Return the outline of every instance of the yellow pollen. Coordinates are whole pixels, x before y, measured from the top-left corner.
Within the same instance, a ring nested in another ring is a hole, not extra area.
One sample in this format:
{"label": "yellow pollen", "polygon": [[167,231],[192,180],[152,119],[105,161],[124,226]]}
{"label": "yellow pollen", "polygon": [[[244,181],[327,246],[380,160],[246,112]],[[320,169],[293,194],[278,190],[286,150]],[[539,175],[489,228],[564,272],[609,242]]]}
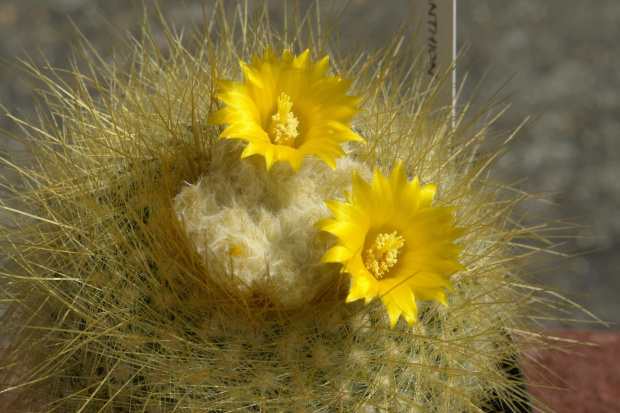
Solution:
{"label": "yellow pollen", "polygon": [[284,145],[294,147],[296,137],[299,135],[298,130],[299,121],[298,120],[291,110],[293,104],[290,100],[290,97],[283,92],[277,100],[278,106],[278,112],[272,116],[272,121],[267,131],[272,143],[279,145]]}
{"label": "yellow pollen", "polygon": [[372,244],[362,252],[362,258],[366,268],[376,279],[381,279],[386,272],[397,263],[398,250],[404,245],[404,240],[395,230],[392,234],[381,233],[377,236]]}

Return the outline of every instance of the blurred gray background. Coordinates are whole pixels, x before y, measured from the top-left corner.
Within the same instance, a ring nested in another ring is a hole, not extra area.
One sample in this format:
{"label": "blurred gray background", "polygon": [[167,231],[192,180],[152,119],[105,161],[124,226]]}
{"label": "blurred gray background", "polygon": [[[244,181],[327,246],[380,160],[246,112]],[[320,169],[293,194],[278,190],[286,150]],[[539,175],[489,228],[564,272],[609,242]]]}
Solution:
{"label": "blurred gray background", "polygon": [[[567,260],[565,268],[551,271],[543,279],[557,288],[575,292],[574,300],[609,322],[620,322],[620,277],[616,276],[620,263],[620,136],[620,0],[599,0],[592,2],[577,0],[458,0],[458,47],[468,46],[468,51],[460,64],[460,72],[470,72],[464,91],[467,97],[484,77],[477,101],[482,102],[514,75],[499,96],[511,96],[509,109],[496,125],[501,129],[512,129],[528,116],[542,116],[499,167],[508,167],[515,179],[525,178],[524,189],[534,192],[553,192],[551,199],[560,207],[547,211],[537,211],[556,219],[575,219],[584,226],[574,232],[583,237],[569,242],[566,247],[598,251]],[[98,50],[104,51],[111,35],[101,16],[120,32],[136,33],[138,23],[130,0],[0,0],[0,57],[14,63],[28,53],[39,66],[45,63],[37,51],[41,50],[53,67],[67,67],[70,48],[66,41],[76,37],[71,22],[75,22]],[[352,0],[340,23],[341,40],[345,47],[367,36],[369,44],[383,45],[407,12],[414,1],[394,0],[379,2],[372,0]],[[29,117],[35,113],[28,85],[17,80],[4,61],[0,66],[0,104],[12,111],[20,111]],[[167,18],[180,27],[193,18],[202,21],[201,2],[161,0],[159,5]],[[267,1],[276,21],[281,21],[283,1]],[[17,129],[2,111],[0,127],[13,132]],[[309,1],[299,1],[302,9]],[[347,2],[336,1],[338,7]],[[1,138],[10,147],[15,145]]]}

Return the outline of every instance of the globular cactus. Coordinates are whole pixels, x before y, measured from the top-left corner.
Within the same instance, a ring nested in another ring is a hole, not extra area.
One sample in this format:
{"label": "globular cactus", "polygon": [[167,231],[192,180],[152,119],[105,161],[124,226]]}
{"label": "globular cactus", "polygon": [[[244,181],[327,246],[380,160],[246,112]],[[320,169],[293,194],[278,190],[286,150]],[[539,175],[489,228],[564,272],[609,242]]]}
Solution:
{"label": "globular cactus", "polygon": [[[286,37],[270,26],[263,11],[247,19],[250,6],[241,7],[232,14],[223,2],[212,18],[212,29],[193,34],[188,43],[173,35],[161,19],[168,46],[164,52],[151,41],[148,22],[143,23],[141,40],[129,40],[125,54],[106,60],[83,45],[79,48],[83,66],[69,71],[71,82],[63,80],[63,70],[28,68],[46,86],[39,92],[43,109],[38,121],[21,121],[23,135],[13,137],[29,147],[34,162],[26,163],[15,153],[5,152],[1,167],[15,172],[17,179],[3,179],[1,302],[7,306],[0,323],[0,333],[9,340],[0,359],[1,392],[11,395],[6,412],[223,412],[225,411],[301,412],[301,411],[481,412],[500,402],[504,406],[521,406],[530,403],[521,378],[512,374],[525,347],[544,345],[532,328],[538,311],[547,311],[553,306],[544,300],[544,289],[527,283],[525,276],[537,254],[554,248],[550,229],[519,214],[518,204],[530,196],[513,188],[503,177],[490,174],[495,160],[508,148],[512,136],[501,142],[489,132],[491,107],[436,108],[431,89],[422,88],[415,70],[407,70],[416,53],[401,42],[402,31],[382,50],[357,56],[340,55],[321,26],[307,16]],[[408,185],[416,185],[420,206],[439,214],[418,228],[418,235],[403,236],[378,230],[371,240],[361,241],[359,262],[380,282],[415,252],[411,246],[427,243],[434,248],[411,275],[428,274],[430,284],[411,283],[407,302],[361,286],[353,261],[356,252],[332,225],[356,225],[337,217],[357,207],[356,218],[368,216],[381,194],[394,192],[399,178]],[[264,65],[280,71],[285,86],[271,84]],[[362,192],[372,190],[376,201],[362,201]],[[382,180],[393,182],[392,192],[378,188]],[[239,102],[260,95],[266,102]],[[297,91],[279,94],[277,86]],[[527,249],[520,246],[520,239],[530,240]]]}

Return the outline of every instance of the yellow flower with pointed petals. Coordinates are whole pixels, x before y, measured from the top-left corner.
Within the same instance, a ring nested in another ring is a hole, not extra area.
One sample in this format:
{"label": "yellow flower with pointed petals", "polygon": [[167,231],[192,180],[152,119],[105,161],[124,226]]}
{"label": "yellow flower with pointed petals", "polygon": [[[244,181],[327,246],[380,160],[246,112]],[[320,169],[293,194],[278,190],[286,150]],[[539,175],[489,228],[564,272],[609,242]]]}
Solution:
{"label": "yellow flower with pointed petals", "polygon": [[212,114],[208,123],[219,125],[229,125],[218,138],[241,139],[248,142],[242,154],[242,158],[255,154],[264,155],[268,171],[275,162],[287,161],[298,172],[306,155],[316,155],[335,169],[335,158],[345,155],[341,143],[364,140],[351,130],[350,119],[361,110],[356,108],[362,98],[345,95],[353,79],[344,79],[340,76],[326,76],[329,58],[325,57],[311,66],[309,49],[294,58],[289,51],[284,49],[280,61],[267,46],[262,60],[255,54],[251,65],[240,62],[244,75],[245,83],[236,82],[220,79],[218,96],[227,106]]}
{"label": "yellow flower with pointed petals", "polygon": [[346,192],[347,202],[325,201],[334,216],[317,222],[315,226],[338,237],[336,245],[325,253],[320,262],[338,262],[344,265],[343,270],[351,275],[352,283],[346,302],[364,298],[367,305],[375,296],[380,297],[387,309],[392,328],[402,315],[411,328],[417,320],[416,300],[436,300],[446,305],[445,289],[453,290],[447,276],[465,268],[457,262],[462,248],[452,243],[463,234],[464,228],[454,228],[452,212],[456,207],[435,207],[431,205],[437,188],[433,183],[421,188],[417,176],[408,184],[403,165],[399,162],[387,179],[376,169],[371,187],[355,172],[352,193]]}

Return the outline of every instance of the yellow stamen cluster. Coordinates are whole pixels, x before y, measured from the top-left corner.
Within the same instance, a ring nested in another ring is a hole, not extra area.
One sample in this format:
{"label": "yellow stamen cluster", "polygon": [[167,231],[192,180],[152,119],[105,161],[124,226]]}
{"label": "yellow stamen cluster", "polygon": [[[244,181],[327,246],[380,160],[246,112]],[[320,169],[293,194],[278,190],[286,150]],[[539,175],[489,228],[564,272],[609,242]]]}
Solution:
{"label": "yellow stamen cluster", "polygon": [[398,250],[404,245],[404,241],[403,237],[397,235],[396,231],[390,234],[384,233],[379,234],[371,245],[363,251],[362,258],[366,268],[377,280],[381,279],[386,272],[397,263]]}
{"label": "yellow stamen cluster", "polygon": [[293,104],[291,101],[289,96],[284,93],[283,92],[277,100],[278,112],[272,116],[272,121],[268,129],[268,134],[273,144],[295,147],[295,140],[299,134],[298,129],[299,122],[297,118],[291,110]]}

